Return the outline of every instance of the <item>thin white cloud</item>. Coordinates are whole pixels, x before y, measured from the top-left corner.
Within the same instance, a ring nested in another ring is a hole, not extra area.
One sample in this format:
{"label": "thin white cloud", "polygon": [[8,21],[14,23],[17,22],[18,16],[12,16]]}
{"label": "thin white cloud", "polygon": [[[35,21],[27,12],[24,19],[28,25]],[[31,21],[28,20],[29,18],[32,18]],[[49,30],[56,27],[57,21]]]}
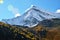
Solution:
{"label": "thin white cloud", "polygon": [[56,13],[60,13],[60,9],[58,9],[57,8]]}
{"label": "thin white cloud", "polygon": [[8,5],[8,10],[11,11],[15,8],[11,5]]}
{"label": "thin white cloud", "polygon": [[16,16],[14,17],[20,16],[20,14],[18,13],[14,15]]}
{"label": "thin white cloud", "polygon": [[15,16],[15,17],[20,16],[19,9],[14,7],[13,5],[8,5],[8,10],[12,12]]}

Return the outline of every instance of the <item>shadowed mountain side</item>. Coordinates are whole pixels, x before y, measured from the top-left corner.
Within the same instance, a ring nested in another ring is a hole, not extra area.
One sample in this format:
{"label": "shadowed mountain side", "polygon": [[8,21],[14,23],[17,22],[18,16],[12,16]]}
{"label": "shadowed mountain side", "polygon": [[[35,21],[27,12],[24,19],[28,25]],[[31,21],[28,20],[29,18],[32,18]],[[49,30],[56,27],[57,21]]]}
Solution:
{"label": "shadowed mountain side", "polygon": [[[44,22],[42,21],[41,23],[34,27],[28,28],[30,27],[17,26],[14,25],[14,26],[7,24],[6,24],[2,22],[0,22],[0,40],[60,40],[60,19],[50,19],[50,20],[46,20],[46,22]],[[52,21],[53,25],[51,26],[48,26],[51,25],[51,22],[49,25],[47,24],[42,24],[45,23],[50,23],[48,22]],[[44,19],[44,21],[45,21],[45,20]],[[45,27],[45,25],[46,25],[46,26]]]}
{"label": "shadowed mountain side", "polygon": [[34,34],[30,32],[29,32],[27,28],[18,27],[9,25],[10,24],[7,24],[0,22],[0,40],[37,40],[38,38],[34,36]]}

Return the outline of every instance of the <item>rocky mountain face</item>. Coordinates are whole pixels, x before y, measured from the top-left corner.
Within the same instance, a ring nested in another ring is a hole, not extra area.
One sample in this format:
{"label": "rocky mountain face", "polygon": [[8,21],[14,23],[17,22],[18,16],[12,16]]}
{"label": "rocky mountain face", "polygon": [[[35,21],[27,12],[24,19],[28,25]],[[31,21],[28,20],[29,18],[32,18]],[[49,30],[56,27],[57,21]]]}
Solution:
{"label": "rocky mountain face", "polygon": [[60,40],[60,15],[59,17],[60,14],[56,13],[51,13],[44,11],[43,11],[35,6],[33,6],[27,10],[23,15],[15,18],[9,19],[5,19],[0,22],[0,40]]}
{"label": "rocky mountain face", "polygon": [[2,22],[12,25],[18,25],[25,26],[32,27],[36,26],[39,22],[47,19],[58,18],[56,14],[57,14],[56,12],[54,16],[54,13],[50,13],[45,11],[43,11],[37,7],[36,6],[32,6],[26,11],[24,11],[26,12],[22,15],[18,17],[10,19],[3,19]]}

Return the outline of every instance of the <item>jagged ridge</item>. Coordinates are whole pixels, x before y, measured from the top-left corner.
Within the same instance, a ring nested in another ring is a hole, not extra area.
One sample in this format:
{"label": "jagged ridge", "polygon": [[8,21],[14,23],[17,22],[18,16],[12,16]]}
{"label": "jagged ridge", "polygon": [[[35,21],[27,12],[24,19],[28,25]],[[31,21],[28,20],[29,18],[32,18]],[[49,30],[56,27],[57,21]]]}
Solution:
{"label": "jagged ridge", "polygon": [[45,20],[46,19],[57,18],[57,16],[52,13],[46,12],[47,11],[42,11],[42,10],[35,6],[30,7],[26,12],[25,10],[25,13],[23,15],[15,18],[10,19],[2,20],[2,22],[12,25],[18,25],[25,26],[32,27],[36,26],[39,22]]}

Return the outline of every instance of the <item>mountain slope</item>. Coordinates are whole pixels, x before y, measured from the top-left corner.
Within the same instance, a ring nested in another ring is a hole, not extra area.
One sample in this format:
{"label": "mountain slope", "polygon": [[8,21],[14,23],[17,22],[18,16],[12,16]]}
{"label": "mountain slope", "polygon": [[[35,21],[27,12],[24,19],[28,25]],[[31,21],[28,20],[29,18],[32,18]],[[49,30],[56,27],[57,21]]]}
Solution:
{"label": "mountain slope", "polygon": [[27,30],[29,29],[26,28],[19,27],[8,25],[10,24],[7,24],[0,22],[0,40],[37,40],[38,39],[34,34]]}
{"label": "mountain slope", "polygon": [[13,25],[18,25],[25,26],[32,27],[36,26],[39,22],[46,19],[57,18],[56,15],[54,15],[51,13],[44,11],[43,11],[37,7],[35,6],[33,6],[27,10],[23,15],[15,18],[10,19],[2,20],[2,22]]}
{"label": "mountain slope", "polygon": [[[29,28],[25,28],[23,25],[22,27],[20,26],[21,27],[15,26],[11,26],[13,25],[6,24],[2,22],[0,22],[0,40],[60,40],[60,19],[49,19],[54,21],[53,22],[54,26],[49,27],[50,26],[47,27],[43,25],[46,25],[48,24],[42,24],[42,25],[40,24],[37,25],[37,26]],[[48,20],[46,20],[47,22],[48,23]],[[51,24],[50,23],[50,25],[51,25]]]}
{"label": "mountain slope", "polygon": [[[56,19],[58,18],[54,19],[50,19],[49,21],[52,21],[50,24],[47,19],[45,22],[45,20],[41,22],[43,22],[41,25],[41,23],[36,26],[32,28],[37,34],[40,38],[41,36],[40,40],[60,40],[60,19]],[[44,22],[45,24],[43,24]],[[46,24],[46,23],[47,23],[48,24]],[[53,24],[53,25],[52,26],[52,24]]]}

